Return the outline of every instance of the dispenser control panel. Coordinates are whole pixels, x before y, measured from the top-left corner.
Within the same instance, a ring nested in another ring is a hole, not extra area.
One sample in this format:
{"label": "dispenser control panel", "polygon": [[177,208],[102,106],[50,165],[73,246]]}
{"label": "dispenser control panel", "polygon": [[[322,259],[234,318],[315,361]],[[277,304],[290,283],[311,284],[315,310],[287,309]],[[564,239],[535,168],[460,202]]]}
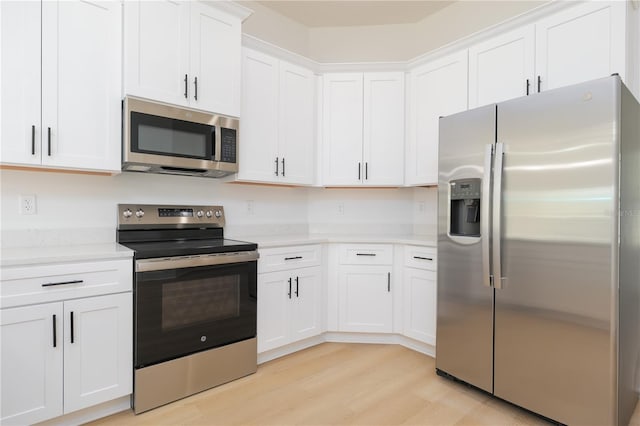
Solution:
{"label": "dispenser control panel", "polygon": [[481,179],[477,178],[471,179],[463,179],[455,180],[450,182],[450,214],[449,221],[450,227],[449,231],[450,235],[469,237],[480,237],[480,211],[481,189]]}

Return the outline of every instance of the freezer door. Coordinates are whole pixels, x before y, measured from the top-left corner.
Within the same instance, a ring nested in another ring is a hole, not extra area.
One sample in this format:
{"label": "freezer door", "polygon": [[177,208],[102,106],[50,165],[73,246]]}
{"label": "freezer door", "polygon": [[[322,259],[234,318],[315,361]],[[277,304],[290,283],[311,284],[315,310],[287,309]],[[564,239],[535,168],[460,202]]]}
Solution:
{"label": "freezer door", "polygon": [[[441,371],[484,390],[492,392],[493,289],[489,280],[489,237],[488,233],[490,196],[488,189],[492,149],[495,139],[495,105],[440,118],[438,209],[438,284],[436,368]],[[479,187],[481,191],[478,207],[476,196]]]}
{"label": "freezer door", "polygon": [[501,289],[496,282],[495,299],[495,357],[494,392],[496,396],[565,424],[615,424],[615,314],[616,270],[612,266],[617,256],[617,202],[619,78],[611,77],[498,104],[497,142],[504,144],[501,197],[501,216],[495,222],[501,237]]}

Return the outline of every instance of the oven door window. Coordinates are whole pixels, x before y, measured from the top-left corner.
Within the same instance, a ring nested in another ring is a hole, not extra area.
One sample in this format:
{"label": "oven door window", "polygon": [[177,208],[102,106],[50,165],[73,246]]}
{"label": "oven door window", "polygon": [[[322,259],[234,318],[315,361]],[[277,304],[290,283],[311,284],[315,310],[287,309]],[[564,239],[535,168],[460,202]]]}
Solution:
{"label": "oven door window", "polygon": [[162,117],[136,112],[131,112],[131,149],[135,152],[168,156],[210,160],[215,156],[215,126]]}
{"label": "oven door window", "polygon": [[257,262],[242,263],[139,273],[136,274],[136,367],[146,366],[200,351],[251,338],[256,336]]}

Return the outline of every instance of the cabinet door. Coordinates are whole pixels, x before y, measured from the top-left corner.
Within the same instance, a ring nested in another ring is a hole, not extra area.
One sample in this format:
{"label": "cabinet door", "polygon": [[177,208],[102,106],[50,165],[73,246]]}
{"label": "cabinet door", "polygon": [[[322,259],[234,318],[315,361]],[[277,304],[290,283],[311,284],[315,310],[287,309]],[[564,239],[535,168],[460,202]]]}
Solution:
{"label": "cabinet door", "polygon": [[315,154],[315,76],[310,70],[281,61],[279,73],[279,139],[278,143],[280,156],[286,161],[281,169],[282,181],[287,183],[309,185],[313,183],[315,174],[315,168],[314,164]]}
{"label": "cabinet door", "polygon": [[289,321],[290,305],[292,302],[294,281],[289,282],[290,275],[289,270],[258,275],[258,291],[257,324],[258,353],[260,353],[289,343]]}
{"label": "cabinet door", "polygon": [[236,117],[240,116],[241,41],[241,20],[206,4],[193,1],[191,5],[191,40],[190,55],[191,59],[190,76],[192,87],[190,98],[190,105],[196,108]]}
{"label": "cabinet door", "polygon": [[65,349],[64,362],[64,408],[67,413],[130,394],[132,390],[132,368],[133,362],[132,337],[132,293],[122,293],[74,300],[64,302],[64,345]]}
{"label": "cabinet door", "polygon": [[533,93],[535,89],[534,52],[534,26],[530,25],[507,33],[473,46],[469,50],[469,108],[495,103]]}
{"label": "cabinet door", "polygon": [[363,120],[362,98],[363,92],[363,75],[359,73],[342,73],[338,74],[325,74],[323,80],[323,148],[324,152],[323,179],[323,185],[359,185],[363,176],[362,164]]}
{"label": "cabinet door", "polygon": [[1,50],[1,85],[0,156],[0,163],[40,164],[41,145],[40,104],[41,98],[41,2],[2,1],[0,5],[1,13]]}
{"label": "cabinet door", "polygon": [[42,88],[42,105],[43,143],[42,164],[50,166],[115,171],[120,171],[121,107],[121,4],[117,2],[62,2],[43,2]]}
{"label": "cabinet door", "polygon": [[0,310],[1,362],[1,419],[3,424],[32,424],[63,414],[63,314],[62,303],[52,303]]}
{"label": "cabinet door", "polygon": [[189,95],[194,87],[189,84],[189,1],[124,1],[124,94],[138,96],[179,105],[187,105]]}
{"label": "cabinet door", "polygon": [[536,72],[541,78],[541,90],[547,90],[577,83],[618,73],[624,80],[625,12],[626,2],[603,2],[595,1],[585,3],[551,16],[536,24]]}
{"label": "cabinet door", "polygon": [[[243,52],[242,81],[243,85],[242,94],[242,120],[240,120],[239,167],[238,178],[244,180],[267,182],[279,182],[280,166],[277,150],[278,136],[278,60],[268,55],[245,48]],[[278,161],[277,167],[274,161]]]}
{"label": "cabinet door", "polygon": [[433,345],[435,345],[437,289],[436,282],[436,275],[434,271],[425,270],[413,268],[404,268],[404,329],[403,334],[414,339]]}
{"label": "cabinet door", "polygon": [[378,186],[385,185],[402,185],[404,174],[404,73],[400,72],[392,72],[390,73],[365,73],[364,78],[364,94],[363,98],[364,118],[364,146],[363,184]]}
{"label": "cabinet door", "polygon": [[391,266],[339,266],[339,331],[362,332],[392,332],[392,317]]}
{"label": "cabinet door", "polygon": [[409,142],[407,146],[406,169],[406,183],[413,185],[435,185],[438,181],[438,154],[439,132],[439,117],[463,111],[467,108],[467,50],[429,63],[410,71],[410,86],[408,91],[410,99]]}
{"label": "cabinet door", "polygon": [[289,271],[293,281],[293,302],[291,305],[292,312],[290,321],[291,327],[291,342],[293,342],[320,334],[321,330],[321,267],[314,267]]}

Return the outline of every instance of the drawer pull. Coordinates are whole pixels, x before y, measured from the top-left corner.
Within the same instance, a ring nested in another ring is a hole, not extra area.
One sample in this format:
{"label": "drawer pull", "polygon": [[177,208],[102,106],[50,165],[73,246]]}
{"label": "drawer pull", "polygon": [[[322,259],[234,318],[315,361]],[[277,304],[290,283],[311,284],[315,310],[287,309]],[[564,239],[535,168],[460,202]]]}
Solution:
{"label": "drawer pull", "polygon": [[376,254],[374,253],[358,253],[355,255],[360,256],[376,256]]}
{"label": "drawer pull", "polygon": [[75,312],[71,311],[70,316],[70,329],[71,333],[70,338],[70,342],[71,344],[75,343],[74,324],[74,313]]}
{"label": "drawer pull", "polygon": [[433,261],[433,258],[430,258],[418,256],[413,256],[414,259],[418,259],[423,260]]}
{"label": "drawer pull", "polygon": [[55,313],[52,317],[52,321],[53,329],[52,327],[53,335],[53,346],[54,348],[57,347],[57,330],[56,321],[56,317]]}
{"label": "drawer pull", "polygon": [[291,260],[296,260],[304,258],[301,256],[295,256],[293,257],[285,257],[284,261]]}
{"label": "drawer pull", "polygon": [[63,282],[51,283],[42,284],[42,287],[56,286],[60,285],[79,284],[83,283],[83,280],[74,280],[72,281],[67,281]]}

